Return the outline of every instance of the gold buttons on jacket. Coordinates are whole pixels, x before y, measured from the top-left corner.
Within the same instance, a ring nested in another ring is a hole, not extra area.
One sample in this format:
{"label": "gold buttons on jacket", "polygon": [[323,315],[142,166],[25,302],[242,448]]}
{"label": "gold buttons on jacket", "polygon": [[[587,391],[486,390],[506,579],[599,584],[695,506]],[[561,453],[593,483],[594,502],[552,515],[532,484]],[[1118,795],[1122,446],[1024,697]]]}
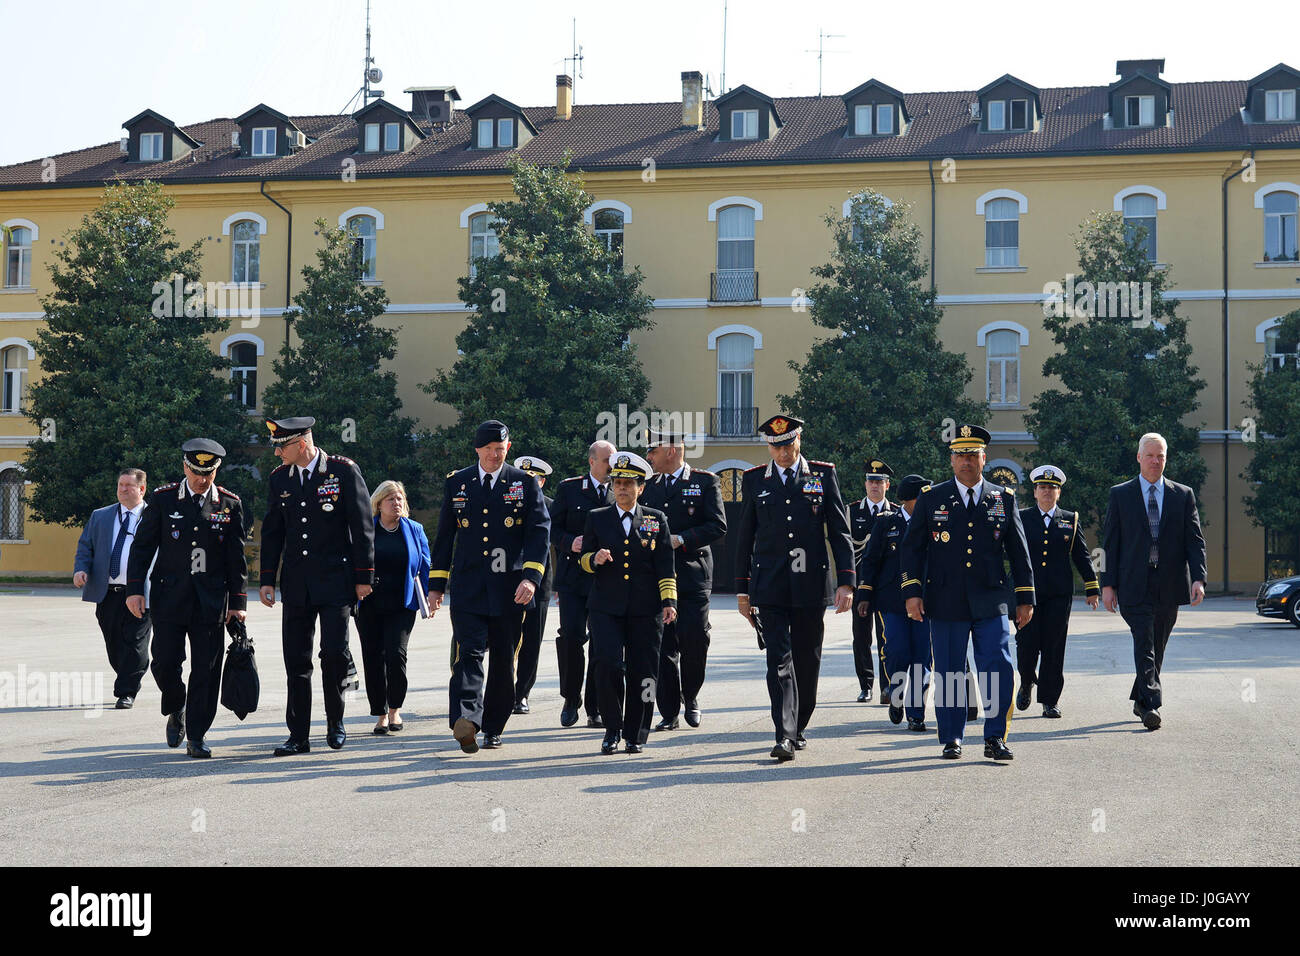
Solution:
{"label": "gold buttons on jacket", "polygon": [[629,580],[630,578],[628,574],[624,574],[623,578],[625,579],[623,580]]}
{"label": "gold buttons on jacket", "polygon": [[483,540],[485,543],[489,541],[489,537],[484,535]]}
{"label": "gold buttons on jacket", "polygon": [[972,566],[971,563],[972,562],[966,562],[965,565],[968,569],[969,568]]}

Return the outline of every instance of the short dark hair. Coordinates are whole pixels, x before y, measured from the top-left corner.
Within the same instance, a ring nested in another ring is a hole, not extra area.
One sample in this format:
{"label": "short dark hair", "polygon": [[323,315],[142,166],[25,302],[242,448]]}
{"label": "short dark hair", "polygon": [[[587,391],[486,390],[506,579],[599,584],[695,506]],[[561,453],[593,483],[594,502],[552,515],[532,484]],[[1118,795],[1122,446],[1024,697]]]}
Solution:
{"label": "short dark hair", "polygon": [[119,478],[123,476],[131,476],[139,486],[146,486],[147,482],[146,472],[142,469],[131,467],[125,467],[119,473]]}

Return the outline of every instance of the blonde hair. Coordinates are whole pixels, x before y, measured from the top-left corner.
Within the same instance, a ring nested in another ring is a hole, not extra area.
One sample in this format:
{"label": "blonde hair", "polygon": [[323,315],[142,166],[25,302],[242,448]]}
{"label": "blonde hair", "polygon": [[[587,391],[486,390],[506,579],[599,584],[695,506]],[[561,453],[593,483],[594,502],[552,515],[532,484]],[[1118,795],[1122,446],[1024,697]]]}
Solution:
{"label": "blonde hair", "polygon": [[378,516],[382,502],[393,495],[399,493],[402,497],[402,506],[400,510],[400,517],[409,517],[409,508],[406,491],[402,482],[393,480],[385,480],[373,492],[370,499],[372,511],[372,516]]}
{"label": "blonde hair", "polygon": [[1158,433],[1153,432],[1142,435],[1139,440],[1138,449],[1138,453],[1141,454],[1144,447],[1148,444],[1158,442],[1162,445],[1167,453],[1168,449],[1167,443],[1163,436]]}

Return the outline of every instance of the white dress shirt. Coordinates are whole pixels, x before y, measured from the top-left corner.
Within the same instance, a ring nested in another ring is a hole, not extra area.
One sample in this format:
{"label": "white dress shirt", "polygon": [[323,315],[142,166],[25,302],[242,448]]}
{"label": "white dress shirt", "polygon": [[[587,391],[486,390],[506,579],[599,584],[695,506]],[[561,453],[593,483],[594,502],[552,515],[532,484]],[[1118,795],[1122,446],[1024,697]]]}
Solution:
{"label": "white dress shirt", "polygon": [[116,539],[123,514],[128,515],[127,522],[127,536],[124,541],[118,575],[110,578],[109,585],[126,585],[127,566],[131,548],[140,519],[141,514],[145,506],[143,499],[135,508],[126,509],[119,502],[113,521],[110,537],[110,561],[112,546]]}

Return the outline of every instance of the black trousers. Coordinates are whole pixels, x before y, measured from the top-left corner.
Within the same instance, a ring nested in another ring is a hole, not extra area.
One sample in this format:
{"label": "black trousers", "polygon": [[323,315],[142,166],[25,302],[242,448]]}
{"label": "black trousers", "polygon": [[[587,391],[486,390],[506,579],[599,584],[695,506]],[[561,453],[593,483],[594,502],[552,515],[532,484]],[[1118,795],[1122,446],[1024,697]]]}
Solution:
{"label": "black trousers", "polygon": [[1168,639],[1177,619],[1179,605],[1162,600],[1154,569],[1148,573],[1147,593],[1143,602],[1137,604],[1121,605],[1120,610],[1132,633],[1136,676],[1129,698],[1149,709],[1156,709],[1162,706],[1161,668]]}
{"label": "black trousers", "polygon": [[514,697],[516,703],[529,696],[535,683],[538,670],[540,651],[547,620],[550,595],[538,593],[534,607],[525,612],[522,636],[516,667]]}
{"label": "black trousers", "polygon": [[1025,627],[1016,630],[1017,666],[1022,688],[1038,683],[1038,703],[1048,706],[1057,706],[1064,684],[1064,657],[1073,595],[1059,595],[1039,598],[1031,620]]}
{"label": "black trousers", "polygon": [[656,697],[656,685],[664,626],[661,614],[618,616],[591,610],[592,658],[595,663],[599,701],[607,736],[621,735],[625,741],[645,744],[649,735]]}
{"label": "black trousers", "polygon": [[818,606],[792,608],[763,606],[758,609],[766,646],[767,682],[777,743],[786,738],[794,740],[807,726],[815,708],[824,630],[824,607]]}
{"label": "black trousers", "polygon": [[152,629],[151,615],[147,609],[139,620],[127,610],[125,604],[125,586],[110,586],[104,599],[96,605],[96,616],[105,644],[109,664],[115,675],[113,694],[115,698],[127,697],[135,698],[138,694],[144,674],[149,667],[149,646]]}
{"label": "black trousers", "polygon": [[[585,660],[584,647],[589,637],[587,603],[586,596],[571,592],[559,593],[560,626],[556,642],[561,695],[566,705],[573,708],[584,707],[589,718],[600,714],[593,663]],[[584,675],[586,683],[586,692],[584,696]]]}
{"label": "black trousers", "polygon": [[[495,616],[452,611],[452,672],[449,684],[449,724],[453,729],[457,720],[464,717],[487,735],[501,735],[513,709],[515,659],[522,637],[524,608]],[[484,655],[488,657],[485,680]]]}
{"label": "black trousers", "polygon": [[[165,717],[184,709],[187,738],[192,741],[202,740],[212,725],[218,708],[224,647],[224,624],[219,622],[214,623],[210,617],[196,613],[186,622],[157,620],[153,622],[152,660],[151,671],[161,692],[161,712]],[[190,653],[190,670],[188,688],[182,677],[182,666],[186,658],[186,640],[188,636]]]}
{"label": "black trousers", "polygon": [[709,601],[710,593],[705,591],[693,594],[679,593],[677,609],[677,617],[673,624],[663,625],[657,684],[657,703],[661,716],[667,721],[677,716],[684,702],[688,709],[697,704],[698,695],[704,683],[708,649],[710,644]]}
{"label": "black trousers", "polygon": [[[854,613],[852,624],[852,643],[855,669],[861,692],[872,694],[875,673],[879,674],[879,686],[883,689],[890,687],[890,680],[885,663],[884,646],[884,624],[882,614],[873,610],[865,619]],[[872,635],[874,633],[878,650],[873,663],[872,646]]]}
{"label": "black trousers", "polygon": [[390,709],[400,709],[404,702],[408,687],[406,670],[409,638],[415,622],[416,611],[402,607],[385,607],[373,602],[373,595],[360,602],[357,619],[357,627],[361,645],[366,690],[372,716],[383,716]]}
{"label": "black trousers", "polygon": [[341,724],[345,712],[342,684],[352,660],[349,645],[349,630],[350,606],[310,605],[296,605],[284,604],[282,619],[282,646],[288,684],[286,719],[291,738],[298,740],[307,740],[310,732],[313,670],[312,656],[317,616],[320,620],[321,636],[319,653],[326,716],[329,724]]}

